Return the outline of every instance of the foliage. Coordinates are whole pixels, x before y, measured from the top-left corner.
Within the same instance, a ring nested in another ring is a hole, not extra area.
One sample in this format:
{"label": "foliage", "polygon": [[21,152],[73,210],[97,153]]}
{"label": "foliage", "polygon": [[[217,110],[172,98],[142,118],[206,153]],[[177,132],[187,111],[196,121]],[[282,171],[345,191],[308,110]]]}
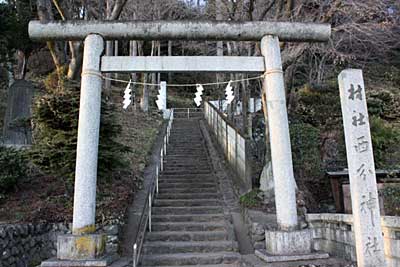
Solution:
{"label": "foliage", "polygon": [[342,118],[341,113],[340,100],[337,91],[329,90],[332,88],[330,87],[326,90],[322,91],[314,89],[311,85],[306,85],[297,92],[298,98],[297,105],[295,111],[291,115],[292,119],[298,121],[304,122],[316,127],[333,127],[337,128],[340,127],[340,122]]}
{"label": "foliage", "polygon": [[0,146],[0,193],[5,193],[9,191],[15,187],[21,180],[27,176],[28,164],[25,156],[23,152],[10,148]]}
{"label": "foliage", "polygon": [[394,165],[399,165],[400,159],[399,143],[400,141],[400,129],[394,126],[389,124],[382,119],[375,116],[371,116],[370,120],[371,134],[374,152],[375,163],[378,168],[390,168],[397,167]]}
{"label": "foliage", "polygon": [[368,92],[367,96],[368,106],[368,111],[370,115],[374,115],[379,117],[387,121],[400,121],[400,104],[399,106],[400,98],[400,94],[395,94],[390,91],[382,89],[372,90],[372,91]]}
{"label": "foliage", "polygon": [[[64,81],[64,87],[57,90],[49,89],[53,92],[37,97],[33,110],[34,138],[34,144],[30,154],[32,161],[44,171],[48,173],[64,179],[67,185],[71,185],[74,175],[76,154],[77,136],[77,132],[79,109],[79,99],[80,93],[78,84],[68,81]],[[113,171],[127,165],[123,155],[130,150],[127,147],[117,142],[116,137],[121,133],[121,126],[116,123],[113,114],[115,107],[104,100],[102,101],[101,116],[100,137],[98,163],[98,173],[100,178],[106,178],[111,179]]]}
{"label": "foliage", "polygon": [[245,206],[245,207],[250,208],[258,207],[262,201],[262,198],[260,194],[262,191],[258,189],[255,189],[241,196],[240,197],[240,203]]}
{"label": "foliage", "polygon": [[293,161],[293,166],[298,178],[307,180],[321,176],[321,172],[322,168],[321,164],[320,147],[320,130],[312,125],[307,123],[298,122],[290,124],[290,129],[292,149]]}
{"label": "foliage", "polygon": [[29,20],[33,17],[31,5],[29,4],[32,2],[25,0],[20,0],[15,2],[13,1],[4,1],[0,2],[0,33],[1,31],[0,40],[0,62],[4,62],[9,60],[8,57],[12,56],[14,51],[18,49],[28,53],[32,47],[32,43],[29,38],[28,33],[28,24]]}
{"label": "foliage", "polygon": [[380,195],[382,195],[384,199],[384,204],[385,212],[387,215],[394,216],[400,216],[400,185],[396,184],[397,185],[388,185],[384,187],[385,188],[379,190]]}

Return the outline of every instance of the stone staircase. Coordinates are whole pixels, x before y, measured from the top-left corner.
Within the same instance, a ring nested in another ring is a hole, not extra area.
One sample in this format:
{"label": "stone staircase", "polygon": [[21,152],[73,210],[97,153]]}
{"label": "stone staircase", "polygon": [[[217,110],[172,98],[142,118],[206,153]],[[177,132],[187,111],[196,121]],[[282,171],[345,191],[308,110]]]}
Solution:
{"label": "stone staircase", "polygon": [[159,193],[155,198],[152,210],[152,231],[146,233],[140,262],[141,266],[190,266],[194,265],[231,267],[239,265],[240,256],[230,217],[226,211],[219,186],[218,179],[214,174],[200,128],[198,120],[178,119],[174,121],[167,151],[167,155],[164,159],[164,170],[161,174],[159,181]]}

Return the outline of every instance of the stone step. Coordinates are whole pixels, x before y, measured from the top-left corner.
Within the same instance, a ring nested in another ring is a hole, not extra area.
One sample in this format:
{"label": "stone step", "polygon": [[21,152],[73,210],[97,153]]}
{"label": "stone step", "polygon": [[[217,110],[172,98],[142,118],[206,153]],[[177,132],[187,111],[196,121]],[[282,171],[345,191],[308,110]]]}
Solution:
{"label": "stone step", "polygon": [[172,161],[176,161],[184,163],[187,162],[192,162],[190,163],[197,162],[203,162],[208,161],[208,160],[207,156],[203,155],[190,156],[172,155],[167,153],[167,156],[164,157],[164,162]]}
{"label": "stone step", "polygon": [[184,167],[168,166],[167,164],[163,170],[164,173],[184,173],[188,172],[189,173],[211,173],[212,171],[211,167],[210,166],[206,166],[202,167],[201,166],[197,167]]}
{"label": "stone step", "polygon": [[[175,159],[175,163],[182,164],[193,163],[191,164],[204,163],[208,162],[207,154],[202,152],[196,153],[192,155],[189,155],[189,153],[172,153],[171,151],[167,151],[167,155],[164,158],[164,162],[172,163],[170,162]],[[190,159],[195,158],[199,160],[194,162],[189,160],[188,161],[187,157],[192,158]]]}
{"label": "stone step", "polygon": [[[215,264],[201,265],[194,265],[197,267],[239,267],[239,263],[233,263],[231,264],[219,264],[213,265]],[[193,267],[193,265],[179,265],[173,266],[169,265],[168,267]],[[161,267],[159,266],[150,266],[153,267]],[[149,266],[142,266],[145,267],[151,267]],[[132,267],[130,266],[125,266],[128,267]]]}
{"label": "stone step", "polygon": [[157,196],[158,199],[194,199],[211,198],[209,199],[221,198],[221,195],[218,193],[207,193],[209,192],[199,193],[164,193],[160,192]]}
{"label": "stone step", "polygon": [[218,190],[215,186],[214,188],[164,188],[159,190],[160,193],[158,194],[172,194],[189,193],[210,193],[215,194],[213,193],[218,193]]}
{"label": "stone step", "polygon": [[[170,140],[173,140],[178,143],[195,143],[192,141],[196,141],[195,144],[201,144],[201,142],[203,138],[202,134],[199,132],[191,132],[187,130],[183,130],[181,131],[177,131],[171,132]],[[195,138],[197,139],[192,139]]]}
{"label": "stone step", "polygon": [[171,132],[169,143],[173,145],[190,146],[192,145],[199,146],[203,144],[203,137],[200,135],[194,135],[186,136],[179,133],[173,133]]}
{"label": "stone step", "polygon": [[154,206],[161,207],[186,207],[207,206],[219,206],[221,205],[221,201],[217,200],[201,199],[194,199],[196,200],[191,199],[179,200],[175,200],[155,199],[154,204]]}
{"label": "stone step", "polygon": [[159,184],[177,183],[186,184],[191,184],[208,183],[212,183],[217,184],[217,180],[211,178],[197,179],[182,178],[178,179],[174,178],[167,178],[163,177],[159,179]]}
{"label": "stone step", "polygon": [[175,160],[169,159],[169,157],[168,155],[165,159],[164,157],[164,163],[168,164],[172,163],[184,165],[187,164],[195,164],[199,163],[201,164],[210,162],[208,160],[208,159],[199,160],[199,159],[195,162],[188,160],[184,158],[180,158],[179,160]]}
{"label": "stone step", "polygon": [[[180,162],[184,161],[186,157],[193,158],[203,158],[203,159],[207,156],[205,153],[201,152],[197,152],[191,153],[192,152],[187,153],[183,152],[169,151],[167,151],[167,159],[170,157],[177,156],[181,157],[180,160]],[[196,164],[198,163],[196,162],[191,162]]]}
{"label": "stone step", "polygon": [[210,169],[204,170],[191,170],[187,169],[175,170],[165,170],[164,169],[163,174],[172,175],[176,175],[193,174],[212,174],[213,172],[211,168]]}
{"label": "stone step", "polygon": [[149,241],[212,241],[229,240],[229,234],[225,231],[163,231],[161,232],[147,232],[145,238],[146,242]]}
{"label": "stone step", "polygon": [[186,155],[191,155],[195,156],[200,155],[198,156],[205,155],[206,155],[206,150],[204,149],[191,149],[190,147],[179,149],[175,149],[170,146],[170,147],[167,148],[167,154],[171,154]]}
{"label": "stone step", "polygon": [[175,168],[201,168],[199,169],[205,168],[209,168],[211,167],[209,162],[207,161],[201,162],[197,162],[189,161],[185,163],[178,161],[171,162],[169,161],[164,161],[164,164],[166,168],[172,167]]}
{"label": "stone step", "polygon": [[203,206],[199,207],[152,207],[152,211],[154,215],[187,215],[206,214],[219,214],[223,212],[223,208],[218,206]]}
{"label": "stone step", "polygon": [[161,254],[143,255],[142,262],[142,266],[163,266],[180,265],[178,266],[187,265],[196,265],[221,264],[230,264],[237,263],[240,258],[240,254],[235,252],[220,252],[216,253],[188,253],[166,254]]}
{"label": "stone step", "polygon": [[202,145],[197,145],[189,144],[185,145],[177,144],[173,144],[169,143],[168,150],[169,151],[187,152],[193,152],[198,151],[205,152],[207,151],[205,147]]}
{"label": "stone step", "polygon": [[201,160],[203,161],[208,160],[207,155],[206,153],[203,153],[195,155],[187,156],[189,155],[181,155],[177,153],[168,153],[168,151],[167,150],[167,154],[165,158],[164,159],[168,160],[172,160],[187,161],[190,159],[196,159]]}
{"label": "stone step", "polygon": [[156,231],[154,232],[161,231],[220,231],[225,230],[226,225],[224,221],[216,221],[214,222],[156,222],[152,223],[152,231]]}
{"label": "stone step", "polygon": [[202,222],[219,221],[224,219],[224,214],[220,213],[221,214],[215,213],[217,214],[209,214],[181,215],[153,215],[152,217],[152,221],[155,222]]}
{"label": "stone step", "polygon": [[180,150],[168,149],[167,147],[167,156],[182,156],[199,157],[205,157],[207,156],[207,152],[204,150],[194,150],[184,149]]}
{"label": "stone step", "polygon": [[233,251],[234,252],[238,250],[238,246],[237,242],[233,241],[179,241],[155,241],[151,242],[146,242],[144,245],[144,254],[162,254],[185,253],[189,253],[220,252],[224,252]]}
{"label": "stone step", "polygon": [[164,178],[169,179],[169,178],[176,179],[201,179],[199,180],[207,179],[211,178],[217,180],[215,176],[207,174],[195,174],[197,173],[191,174],[172,174],[174,175],[169,174],[161,173],[161,178],[164,179]]}
{"label": "stone step", "polygon": [[195,184],[175,183],[161,183],[163,184],[159,184],[159,186],[160,190],[165,189],[173,188],[178,189],[191,189],[189,188],[196,189],[203,189],[212,188],[216,188],[216,183],[199,183]]}

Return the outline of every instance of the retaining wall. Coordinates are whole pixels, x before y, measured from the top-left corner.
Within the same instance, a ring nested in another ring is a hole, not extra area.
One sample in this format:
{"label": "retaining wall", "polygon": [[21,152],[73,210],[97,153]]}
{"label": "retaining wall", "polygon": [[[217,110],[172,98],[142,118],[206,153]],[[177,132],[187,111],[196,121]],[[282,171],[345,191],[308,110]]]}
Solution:
{"label": "retaining wall", "polygon": [[56,255],[56,247],[57,235],[68,232],[68,227],[63,224],[39,224],[35,225],[31,224],[4,224],[0,226],[0,249],[1,253],[0,258],[0,267],[19,267],[39,265],[42,260],[50,258]]}
{"label": "retaining wall", "polygon": [[[70,233],[70,229],[69,225],[62,223],[56,223],[52,224],[48,223],[40,223],[38,224],[0,224],[0,267],[17,267],[38,266],[42,261],[56,256],[57,240],[57,235]],[[107,233],[107,239],[106,250],[110,252],[116,252],[118,247],[118,225],[107,225],[98,230]]]}
{"label": "retaining wall", "polygon": [[[321,250],[327,252],[332,255],[347,259],[347,260],[356,261],[356,256],[355,243],[353,229],[353,219],[351,214],[309,214],[305,215],[313,234],[313,248],[316,250]],[[400,267],[400,217],[390,216],[382,216],[381,219],[382,230],[384,238],[385,255],[387,262],[387,267]]]}
{"label": "retaining wall", "polygon": [[213,105],[208,102],[204,102],[204,113],[205,119],[210,129],[214,135],[221,150],[224,154],[230,166],[235,172],[237,176],[241,181],[244,187],[243,190],[246,191],[251,190],[252,186],[250,167],[248,156],[248,141],[242,132],[233,125],[226,119],[224,114],[217,110]]}

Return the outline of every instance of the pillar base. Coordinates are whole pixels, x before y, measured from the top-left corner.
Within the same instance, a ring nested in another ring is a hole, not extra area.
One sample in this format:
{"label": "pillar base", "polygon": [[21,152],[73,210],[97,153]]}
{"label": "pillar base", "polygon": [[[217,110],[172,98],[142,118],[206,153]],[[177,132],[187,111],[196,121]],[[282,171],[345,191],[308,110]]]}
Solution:
{"label": "pillar base", "polygon": [[103,256],[105,257],[99,259],[93,260],[68,260],[50,259],[45,261],[41,263],[40,267],[104,267],[111,266],[111,264],[118,258],[115,256]]}
{"label": "pillar base", "polygon": [[324,252],[319,252],[303,254],[293,255],[270,255],[264,250],[255,250],[255,255],[259,257],[262,260],[269,263],[278,262],[302,261],[311,261],[316,260],[327,259],[329,258],[329,254]]}
{"label": "pillar base", "polygon": [[290,231],[273,231],[267,230],[265,231],[266,243],[266,253],[273,255],[287,255],[306,254],[311,253],[311,245],[312,240],[311,233],[310,229],[302,229],[304,230]]}
{"label": "pillar base", "polygon": [[73,260],[71,261],[79,260],[94,260],[99,259],[103,257],[105,253],[106,241],[106,236],[103,234],[97,234],[75,235],[70,234],[68,235],[59,235],[57,239],[57,260]]}

